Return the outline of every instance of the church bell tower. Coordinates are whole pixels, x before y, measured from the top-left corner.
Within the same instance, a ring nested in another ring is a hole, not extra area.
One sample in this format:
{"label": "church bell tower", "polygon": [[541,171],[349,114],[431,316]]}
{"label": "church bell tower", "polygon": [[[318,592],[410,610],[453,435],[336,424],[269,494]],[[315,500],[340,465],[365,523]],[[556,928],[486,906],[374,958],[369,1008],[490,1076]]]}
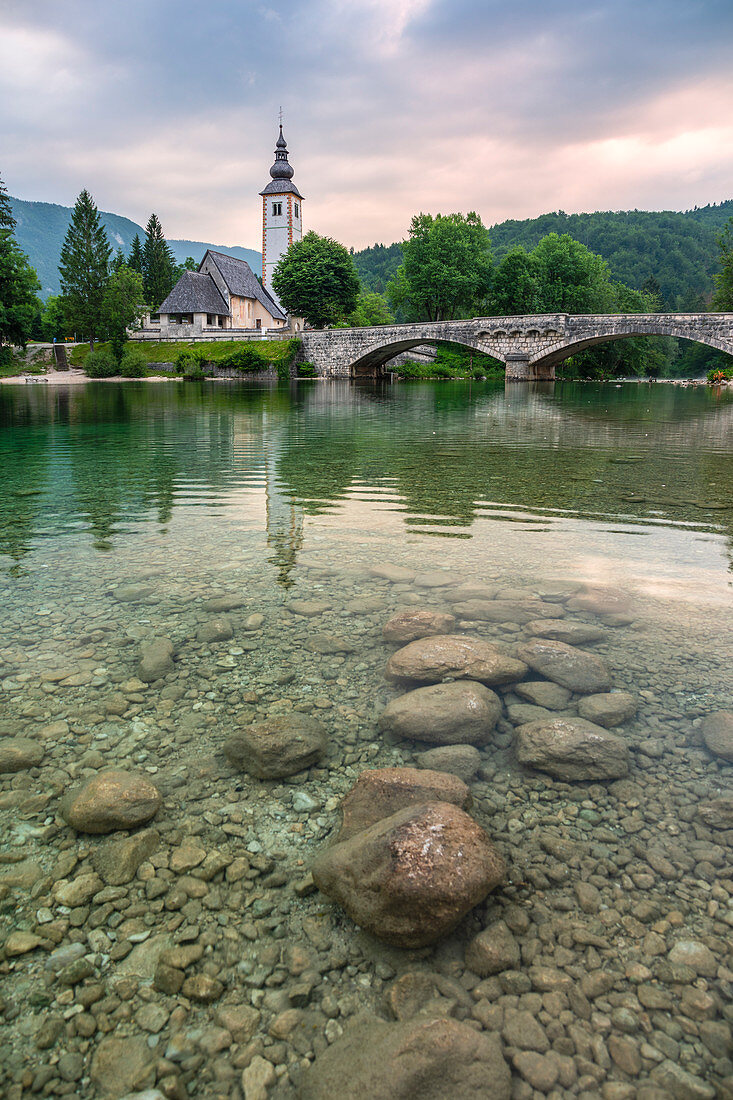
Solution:
{"label": "church bell tower", "polygon": [[270,170],[271,180],[260,193],[263,201],[263,231],[262,248],[263,260],[262,273],[263,283],[268,292],[277,300],[272,284],[272,275],[279,261],[290,245],[302,238],[302,207],[303,197],[293,181],[294,170],[289,162],[287,144],[283,134],[282,122],[280,122],[279,135],[276,142],[275,161]]}

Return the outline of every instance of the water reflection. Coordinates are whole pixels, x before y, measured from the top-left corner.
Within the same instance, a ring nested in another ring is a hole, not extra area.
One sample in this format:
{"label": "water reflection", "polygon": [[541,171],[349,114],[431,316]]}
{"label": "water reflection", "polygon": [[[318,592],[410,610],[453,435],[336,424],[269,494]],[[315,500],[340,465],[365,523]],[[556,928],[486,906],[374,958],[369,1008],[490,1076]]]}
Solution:
{"label": "water reflection", "polygon": [[733,544],[733,458],[730,452],[733,423],[732,395],[711,389],[639,384],[602,386],[569,383],[364,385],[310,383],[281,387],[129,383],[125,385],[93,384],[78,388],[0,387],[0,446],[5,474],[0,524],[0,551],[16,563],[41,540],[83,531],[98,550],[110,550],[118,536],[151,524],[163,529],[193,507],[222,521],[227,513],[254,520],[263,501],[268,541],[281,582],[285,584],[301,547],[306,517],[326,516],[356,502],[368,513],[399,512],[406,530],[421,536],[469,538],[477,521],[512,522],[541,530],[565,517],[638,525],[688,525],[699,531],[722,532]]}

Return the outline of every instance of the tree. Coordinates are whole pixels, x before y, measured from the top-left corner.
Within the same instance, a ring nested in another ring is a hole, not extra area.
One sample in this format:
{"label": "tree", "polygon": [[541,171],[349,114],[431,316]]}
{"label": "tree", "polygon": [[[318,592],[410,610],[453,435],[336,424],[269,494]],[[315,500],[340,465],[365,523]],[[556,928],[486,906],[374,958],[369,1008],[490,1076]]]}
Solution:
{"label": "tree", "polygon": [[164,237],[162,227],[157,215],[152,213],[146,226],[146,236],[142,251],[142,271],[145,296],[152,309],[156,310],[174,287],[176,279],[176,270],[173,255]]}
{"label": "tree", "polygon": [[300,241],[294,242],[280,260],[273,274],[273,287],[284,309],[293,316],[302,317],[313,327],[325,327],[338,322],[356,309],[359,290],[359,281],[350,255],[345,247],[331,238],[319,236],[311,230]]}
{"label": "tree", "polygon": [[136,234],[132,242],[129,256],[127,260],[127,266],[138,273],[142,274],[143,270],[143,250],[139,235]]}
{"label": "tree", "polygon": [[123,264],[125,264],[125,258],[121,247],[118,247],[111,262],[111,271],[114,272],[118,271]]}
{"label": "tree", "polygon": [[498,315],[516,315],[537,313],[540,299],[540,268],[534,256],[521,247],[513,248],[501,261],[494,272],[491,296],[491,310]]}
{"label": "tree", "polygon": [[122,265],[110,278],[103,302],[103,319],[106,333],[111,343],[113,352],[119,361],[127,338],[127,331],[131,326],[140,326],[147,310],[145,303],[142,276],[126,265]]}
{"label": "tree", "polygon": [[484,308],[490,287],[492,264],[489,234],[476,213],[464,214],[437,215],[419,214],[412,218],[408,240],[402,243],[403,263],[387,288],[387,297],[393,308],[400,309],[409,319],[436,321],[466,316]]}
{"label": "tree", "polygon": [[174,266],[174,286],[186,271],[197,272],[199,264],[190,256],[185,259],[183,263]]}
{"label": "tree", "polygon": [[660,284],[654,276],[649,276],[644,282],[642,286],[642,292],[648,299],[650,306],[650,312],[660,312],[664,310],[665,305]]}
{"label": "tree", "polygon": [[550,313],[556,312],[577,314],[610,312],[614,309],[615,299],[608,265],[604,260],[567,234],[550,233],[541,240],[532,252],[539,269],[540,293],[539,312]]}
{"label": "tree", "polygon": [[43,306],[40,318],[40,329],[39,336],[43,341],[50,342],[63,339],[68,332],[68,327],[63,300],[60,296],[50,295]]}
{"label": "tree", "polygon": [[712,302],[712,309],[719,311],[733,311],[733,217],[731,217],[717,238],[720,251],[719,259],[721,270],[713,277],[716,289]]}
{"label": "tree", "polygon": [[19,248],[14,236],[15,225],[6,188],[0,179],[0,363],[9,358],[11,345],[24,347],[31,336],[42,305],[37,296],[40,287],[35,270],[31,267],[26,256]]}
{"label": "tree", "polygon": [[71,328],[87,337],[92,348],[102,323],[102,306],[109,279],[110,244],[91,195],[84,189],[78,197],[61,251],[59,269],[64,309]]}
{"label": "tree", "polygon": [[394,323],[395,318],[390,311],[383,295],[379,293],[362,289],[359,293],[355,310],[347,317],[347,324],[351,327],[364,327],[388,324]]}

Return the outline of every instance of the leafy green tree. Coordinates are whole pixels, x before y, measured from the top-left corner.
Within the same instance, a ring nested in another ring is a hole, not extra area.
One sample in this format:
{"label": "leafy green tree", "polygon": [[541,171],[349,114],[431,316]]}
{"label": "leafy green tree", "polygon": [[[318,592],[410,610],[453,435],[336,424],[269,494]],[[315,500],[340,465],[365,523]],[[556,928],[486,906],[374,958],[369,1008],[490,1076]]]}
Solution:
{"label": "leafy green tree", "polygon": [[46,301],[41,312],[39,337],[44,341],[49,342],[62,339],[68,334],[68,325],[64,308],[63,298],[51,295]]}
{"label": "leafy green tree", "polygon": [[15,225],[6,188],[0,179],[0,363],[10,358],[10,347],[16,345],[24,347],[31,336],[39,315],[41,306],[37,293],[40,289],[36,273],[18,246],[14,236]]}
{"label": "leafy green tree", "polygon": [[458,214],[440,215],[418,214],[412,218],[408,240],[402,243],[403,263],[387,288],[387,297],[392,307],[401,311],[408,319],[438,321],[470,315],[485,306],[491,281],[492,261],[489,235],[476,212],[465,215]]}
{"label": "leafy green tree", "polygon": [[654,276],[650,276],[643,283],[641,290],[648,300],[650,307],[650,312],[660,312],[664,311],[665,305],[660,284]]}
{"label": "leafy green tree", "polygon": [[712,309],[719,311],[733,311],[733,217],[731,217],[719,235],[718,240],[720,252],[720,264],[721,270],[714,276],[715,292],[712,303]]}
{"label": "leafy green tree", "polygon": [[142,272],[145,297],[155,311],[174,287],[176,279],[176,267],[172,252],[165,239],[160,221],[154,212],[150,217],[146,226],[146,236],[142,251]]}
{"label": "leafy green tree", "polygon": [[111,344],[112,350],[117,359],[121,358],[127,338],[127,329],[140,326],[147,310],[144,300],[143,280],[140,274],[123,264],[110,278],[103,302],[103,319],[106,332]]}
{"label": "leafy green tree", "polygon": [[383,295],[373,291],[366,291],[362,289],[359,293],[355,310],[347,317],[347,324],[351,327],[367,327],[394,323],[395,318],[391,312]]}
{"label": "leafy green tree", "polygon": [[187,270],[188,271],[197,272],[199,264],[190,256],[185,259],[183,263],[175,266],[174,271],[174,286]]}
{"label": "leafy green tree", "polygon": [[111,262],[111,271],[114,272],[118,271],[123,264],[125,264],[125,259],[123,251],[121,247],[118,247]]}
{"label": "leafy green tree", "polygon": [[353,312],[358,304],[359,281],[350,255],[346,248],[331,238],[319,236],[311,230],[300,241],[294,242],[280,260],[273,274],[273,287],[284,309],[293,316],[304,318],[308,324],[319,328],[335,324]]}
{"label": "leafy green tree", "polygon": [[540,299],[540,271],[538,263],[533,254],[527,253],[523,247],[517,247],[506,254],[495,270],[492,283],[491,302],[491,310],[498,315],[515,315],[537,313]]}
{"label": "leafy green tree", "polygon": [[86,336],[92,348],[102,325],[102,306],[109,279],[110,244],[91,195],[84,189],[77,199],[61,252],[59,267],[65,314],[72,329]]}
{"label": "leafy green tree", "polygon": [[143,248],[138,234],[136,234],[132,242],[129,256],[126,262],[129,268],[142,274],[143,270]]}
{"label": "leafy green tree", "polygon": [[539,312],[548,313],[557,312],[577,314],[612,312],[614,304],[614,291],[611,283],[609,266],[604,260],[567,234],[560,235],[552,233],[544,237],[532,252],[539,269],[540,293]]}

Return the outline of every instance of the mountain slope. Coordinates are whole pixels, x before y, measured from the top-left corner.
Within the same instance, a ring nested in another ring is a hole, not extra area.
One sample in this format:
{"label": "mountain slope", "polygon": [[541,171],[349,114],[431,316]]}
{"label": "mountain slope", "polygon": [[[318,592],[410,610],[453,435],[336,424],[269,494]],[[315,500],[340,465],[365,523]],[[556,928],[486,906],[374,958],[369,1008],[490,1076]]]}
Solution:
{"label": "mountain slope", "polygon": [[[10,197],[10,204],[17,223],[15,236],[20,247],[27,254],[41,281],[43,298],[60,292],[58,269],[60,252],[72,213],[71,208],[54,204],[28,201]],[[178,264],[191,255],[198,263],[208,247],[247,261],[256,273],[261,270],[261,254],[254,250],[236,246],[226,246],[186,240],[169,240],[169,244]],[[136,233],[143,241],[145,233],[142,227],[129,219],[113,213],[99,211],[114,252],[119,246],[127,254]]]}

